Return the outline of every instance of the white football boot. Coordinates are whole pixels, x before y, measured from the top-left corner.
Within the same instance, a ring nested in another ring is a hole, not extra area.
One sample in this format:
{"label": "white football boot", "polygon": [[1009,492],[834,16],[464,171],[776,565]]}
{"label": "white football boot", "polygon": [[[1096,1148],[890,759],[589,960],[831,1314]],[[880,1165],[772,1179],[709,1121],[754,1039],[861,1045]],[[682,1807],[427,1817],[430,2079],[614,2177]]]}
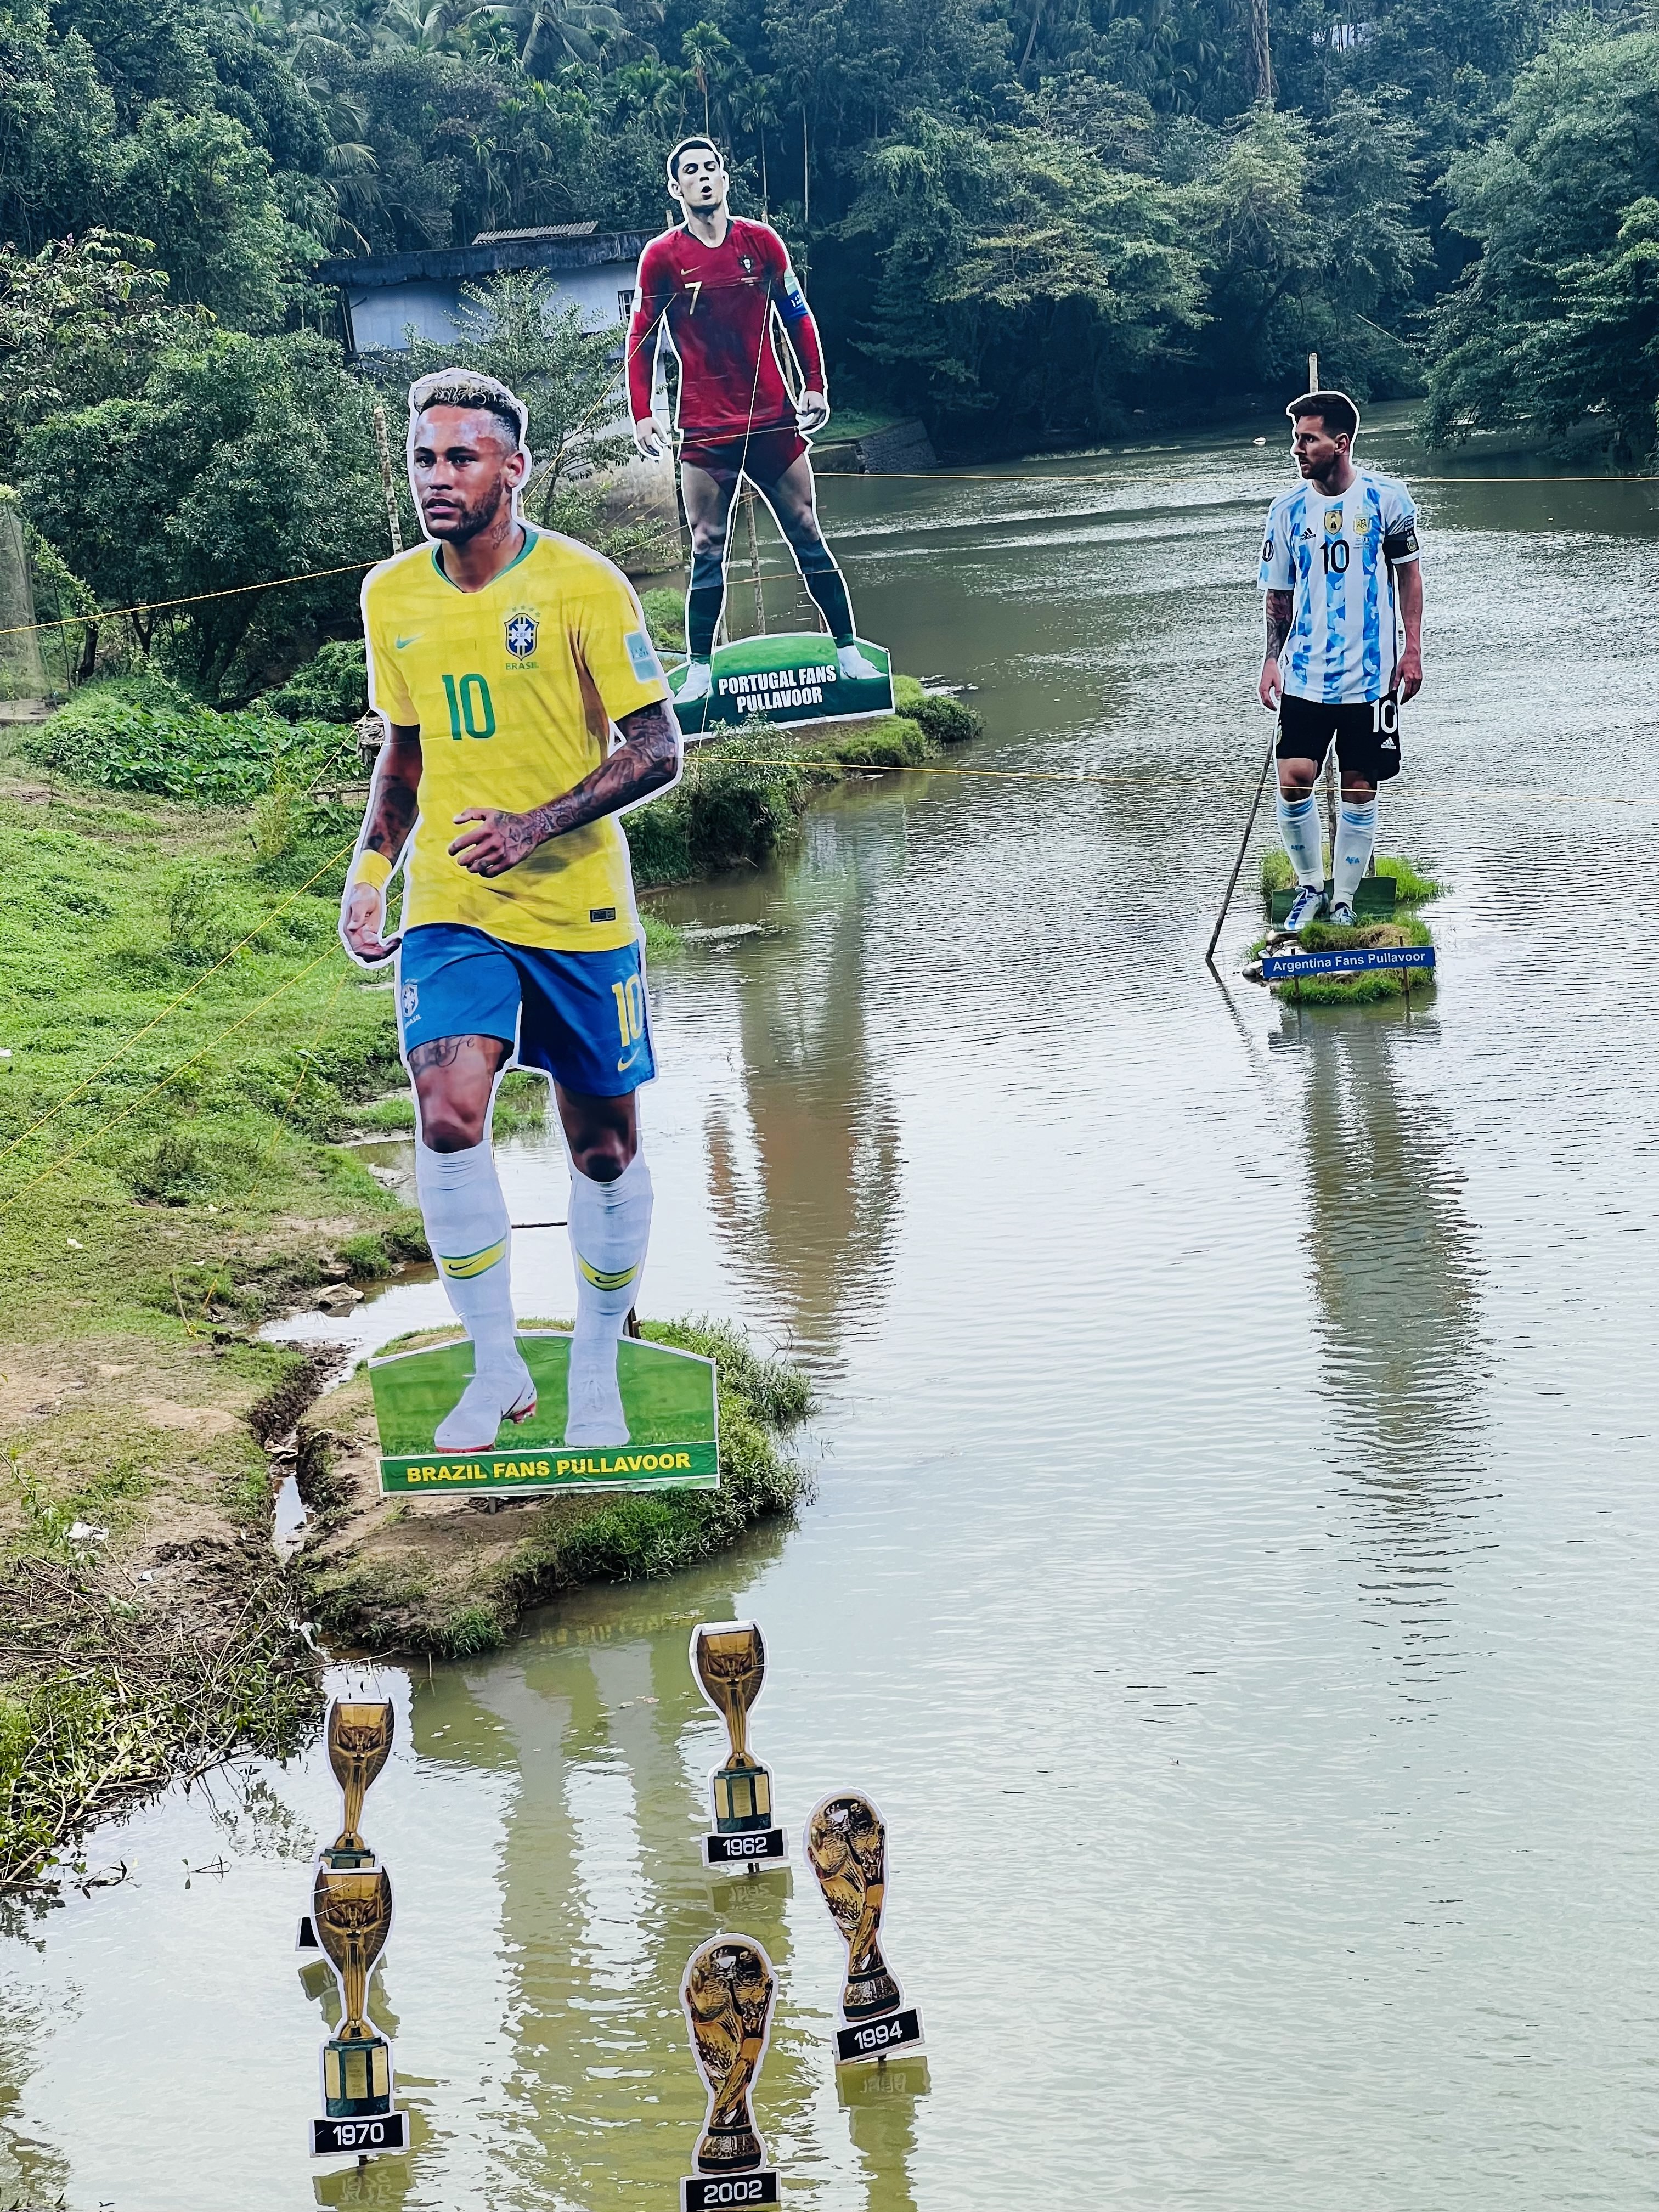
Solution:
{"label": "white football boot", "polygon": [[536,1412],[537,1386],[523,1358],[515,1354],[511,1363],[487,1368],[473,1376],[453,1409],[434,1430],[434,1449],[446,1454],[493,1450],[502,1421],[521,1423]]}
{"label": "white football boot", "polygon": [[712,690],[712,665],[709,661],[693,659],[688,661],[684,681],[675,696],[674,704],[688,705],[708,697]]}
{"label": "white football boot", "polygon": [[1297,890],[1288,911],[1284,927],[1290,933],[1299,935],[1326,911],[1326,897],[1322,887],[1303,884]]}
{"label": "white football boot", "polygon": [[857,642],[836,647],[836,663],[841,677],[848,680],[875,681],[884,680],[884,672],[862,653]]}

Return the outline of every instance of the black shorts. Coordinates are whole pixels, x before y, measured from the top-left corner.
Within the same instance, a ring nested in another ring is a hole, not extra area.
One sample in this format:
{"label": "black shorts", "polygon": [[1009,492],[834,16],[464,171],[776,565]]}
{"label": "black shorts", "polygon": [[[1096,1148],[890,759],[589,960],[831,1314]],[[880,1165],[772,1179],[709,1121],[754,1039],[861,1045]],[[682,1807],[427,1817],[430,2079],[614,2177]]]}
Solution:
{"label": "black shorts", "polygon": [[1401,767],[1399,702],[1392,692],[1376,702],[1328,705],[1286,693],[1281,697],[1276,754],[1278,759],[1307,759],[1320,766],[1334,740],[1340,769],[1376,786],[1398,775]]}

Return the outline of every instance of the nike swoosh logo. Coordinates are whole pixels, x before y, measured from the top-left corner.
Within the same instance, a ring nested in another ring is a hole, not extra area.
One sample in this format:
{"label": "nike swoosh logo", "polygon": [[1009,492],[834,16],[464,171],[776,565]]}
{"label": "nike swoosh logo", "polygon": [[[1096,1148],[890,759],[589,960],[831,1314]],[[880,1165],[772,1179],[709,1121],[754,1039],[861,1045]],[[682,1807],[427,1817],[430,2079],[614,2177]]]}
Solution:
{"label": "nike swoosh logo", "polygon": [[633,1052],[617,1062],[617,1073],[620,1073],[627,1072],[637,1062],[640,1055],[637,1048]]}
{"label": "nike swoosh logo", "polygon": [[396,649],[401,651],[419,640],[420,633],[416,633],[407,636],[399,636],[395,639]]}

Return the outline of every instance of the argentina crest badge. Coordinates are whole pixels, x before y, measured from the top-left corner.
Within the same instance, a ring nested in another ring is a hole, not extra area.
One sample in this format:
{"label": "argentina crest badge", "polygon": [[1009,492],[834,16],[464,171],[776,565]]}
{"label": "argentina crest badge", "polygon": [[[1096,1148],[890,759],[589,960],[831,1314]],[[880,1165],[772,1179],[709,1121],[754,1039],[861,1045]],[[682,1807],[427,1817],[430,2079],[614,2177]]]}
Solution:
{"label": "argentina crest badge", "polygon": [[536,653],[538,637],[538,622],[536,613],[530,609],[520,607],[507,613],[504,619],[504,641],[507,653],[512,660],[521,663],[530,661]]}

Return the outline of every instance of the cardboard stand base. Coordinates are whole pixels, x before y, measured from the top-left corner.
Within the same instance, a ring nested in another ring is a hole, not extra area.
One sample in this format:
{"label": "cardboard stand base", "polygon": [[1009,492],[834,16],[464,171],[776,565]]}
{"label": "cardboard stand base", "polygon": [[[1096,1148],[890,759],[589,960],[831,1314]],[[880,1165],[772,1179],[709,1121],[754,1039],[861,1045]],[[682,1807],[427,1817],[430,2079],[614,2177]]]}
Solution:
{"label": "cardboard stand base", "polygon": [[678,696],[686,679],[687,664],[667,672],[678,717],[686,737],[722,735],[738,729],[751,717],[783,726],[890,716],[895,710],[890,657],[885,648],[860,638],[859,651],[881,672],[878,678],[848,678],[840,675],[833,642],[822,633],[769,633],[743,638],[716,648],[712,658],[712,690],[702,700],[683,706]]}
{"label": "cardboard stand base", "polygon": [[714,1363],[699,1355],[625,1336],[617,1348],[617,1382],[629,1433],[628,1442],[605,1447],[565,1445],[570,1336],[567,1332],[520,1332],[516,1341],[538,1388],[536,1411],[520,1424],[503,1423],[495,1449],[458,1455],[439,1454],[434,1432],[459,1401],[472,1373],[472,1348],[465,1339],[369,1362],[380,1443],[382,1494],[523,1495],[540,1492],[717,1488],[719,1485],[718,1418]]}
{"label": "cardboard stand base", "polygon": [[776,2169],[763,2169],[742,2175],[687,2177],[681,2181],[681,2212],[716,2212],[716,2209],[779,2204],[779,2175]]}

